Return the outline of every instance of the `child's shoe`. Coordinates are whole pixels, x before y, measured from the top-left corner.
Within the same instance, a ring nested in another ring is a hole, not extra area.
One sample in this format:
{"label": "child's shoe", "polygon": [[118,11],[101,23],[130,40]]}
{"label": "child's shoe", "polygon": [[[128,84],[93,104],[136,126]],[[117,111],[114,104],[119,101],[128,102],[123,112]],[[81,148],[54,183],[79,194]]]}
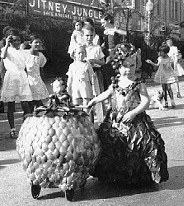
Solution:
{"label": "child's shoe", "polygon": [[176,106],[174,100],[171,100],[171,108],[173,108],[173,110]]}
{"label": "child's shoe", "polygon": [[181,98],[181,96],[180,92],[177,92],[177,98]]}
{"label": "child's shoe", "polygon": [[17,139],[18,138],[17,133],[15,128],[12,128],[10,132],[10,138],[13,139]]}
{"label": "child's shoe", "polygon": [[166,100],[164,108],[168,108],[168,102]]}

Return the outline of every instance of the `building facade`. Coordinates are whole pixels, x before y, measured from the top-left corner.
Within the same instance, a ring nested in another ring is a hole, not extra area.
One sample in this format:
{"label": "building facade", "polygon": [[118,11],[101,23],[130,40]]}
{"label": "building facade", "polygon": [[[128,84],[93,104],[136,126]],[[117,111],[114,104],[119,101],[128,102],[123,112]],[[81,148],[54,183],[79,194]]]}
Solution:
{"label": "building facade", "polygon": [[[151,12],[151,33],[154,35],[168,35],[174,38],[179,40],[184,39],[184,29],[180,27],[181,23],[184,22],[184,0],[151,0],[153,4],[153,9]],[[137,1],[132,0],[133,3],[134,1],[135,8],[131,8],[131,14],[129,22],[129,29],[135,31],[140,31],[145,32],[148,30],[147,19],[146,2],[147,4],[148,0],[135,0]],[[124,23],[125,25],[126,19],[125,18],[123,25]]]}

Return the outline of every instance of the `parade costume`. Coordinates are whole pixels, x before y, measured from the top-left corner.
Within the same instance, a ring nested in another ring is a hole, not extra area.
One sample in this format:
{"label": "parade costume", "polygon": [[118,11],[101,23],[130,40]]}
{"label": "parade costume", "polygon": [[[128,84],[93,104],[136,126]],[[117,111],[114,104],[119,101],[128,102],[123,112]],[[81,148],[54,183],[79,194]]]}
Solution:
{"label": "parade costume", "polygon": [[167,157],[165,151],[164,141],[162,139],[160,134],[155,127],[149,116],[144,112],[137,115],[131,123],[125,124],[121,121],[122,116],[127,112],[137,107],[140,101],[139,92],[139,86],[140,82],[137,81],[125,89],[118,87],[114,89],[113,102],[112,108],[107,113],[107,115],[97,132],[102,144],[102,150],[101,157],[97,165],[93,175],[104,181],[116,181],[128,184],[141,184],[154,182],[159,183],[168,180],[167,161]]}
{"label": "parade costume", "polygon": [[[100,180],[104,182],[118,182],[124,185],[146,185],[154,183],[159,183],[168,180],[169,176],[167,169],[167,156],[165,152],[165,144],[161,136],[161,135],[155,127],[149,115],[143,110],[136,115],[131,121],[123,121],[125,115],[134,110],[142,103],[141,96],[142,82],[137,79],[131,81],[125,86],[120,87],[120,76],[113,79],[112,84],[109,89],[112,101],[110,109],[107,111],[107,115],[97,131],[97,133],[100,139],[102,147],[100,158],[92,175]],[[123,70],[122,66],[125,59],[130,56],[130,58],[135,59],[136,54],[132,47],[126,47],[123,45],[117,45],[116,50],[116,54],[112,63],[116,70],[120,68]],[[97,96],[96,100],[91,100],[98,102],[98,98]],[[102,99],[103,94],[99,98]],[[122,57],[118,59],[119,55]]]}

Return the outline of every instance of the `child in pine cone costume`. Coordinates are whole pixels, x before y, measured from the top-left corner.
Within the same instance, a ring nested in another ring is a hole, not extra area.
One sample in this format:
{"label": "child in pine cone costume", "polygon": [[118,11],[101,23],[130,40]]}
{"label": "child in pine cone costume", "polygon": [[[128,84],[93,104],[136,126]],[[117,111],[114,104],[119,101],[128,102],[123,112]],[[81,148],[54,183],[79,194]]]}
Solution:
{"label": "child in pine cone costume", "polygon": [[102,150],[100,159],[92,175],[99,178],[101,181],[119,182],[124,184],[137,185],[156,183],[168,180],[169,176],[167,169],[167,157],[165,150],[164,142],[160,134],[155,127],[149,116],[145,112],[149,105],[149,98],[145,84],[137,80],[135,76],[136,60],[136,54],[132,45],[128,44],[122,44],[116,46],[114,58],[112,64],[114,69],[120,73],[116,78],[112,79],[112,83],[107,90],[90,101],[88,105],[90,107],[110,97],[112,98],[112,105],[108,112],[104,121],[100,126],[97,132],[102,144]]}

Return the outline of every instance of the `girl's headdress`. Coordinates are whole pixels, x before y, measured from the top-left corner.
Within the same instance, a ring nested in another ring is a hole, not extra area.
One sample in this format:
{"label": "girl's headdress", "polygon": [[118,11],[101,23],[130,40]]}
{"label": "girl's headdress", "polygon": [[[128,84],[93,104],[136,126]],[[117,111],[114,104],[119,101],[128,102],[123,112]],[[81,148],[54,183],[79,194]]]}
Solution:
{"label": "girl's headdress", "polygon": [[127,58],[129,57],[134,58],[136,58],[136,52],[135,48],[132,44],[128,43],[123,43],[116,45],[113,58],[112,59],[111,64],[113,68],[113,69],[117,70],[123,65],[123,61]]}

